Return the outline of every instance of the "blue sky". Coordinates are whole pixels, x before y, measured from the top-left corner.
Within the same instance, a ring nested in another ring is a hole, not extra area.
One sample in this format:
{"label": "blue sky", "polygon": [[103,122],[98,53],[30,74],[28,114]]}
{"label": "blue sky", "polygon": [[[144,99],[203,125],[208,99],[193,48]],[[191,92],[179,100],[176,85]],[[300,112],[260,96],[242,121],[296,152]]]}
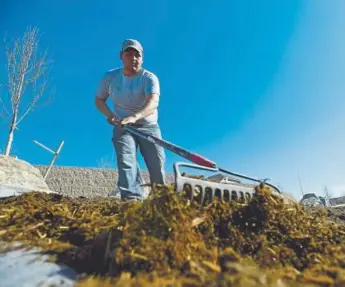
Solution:
{"label": "blue sky", "polygon": [[[344,134],[345,116],[342,112],[345,105],[345,35],[343,30],[345,19],[341,14],[345,9],[345,2],[341,0],[323,1],[319,0],[249,1],[238,0],[213,2],[209,1],[100,1],[31,1],[5,0],[0,3],[0,36],[19,37],[28,25],[38,26],[42,35],[39,47],[48,49],[54,63],[51,73],[56,92],[53,102],[29,115],[19,126],[20,132],[15,134],[13,153],[33,164],[48,164],[52,155],[32,143],[34,139],[55,149],[61,140],[66,141],[56,165],[96,167],[101,158],[110,158],[115,155],[110,141],[111,128],[94,106],[94,95],[100,78],[105,71],[121,65],[118,54],[123,38],[135,38],[141,41],[145,50],[144,67],[155,73],[160,79],[162,93],[159,110],[159,120],[164,138],[216,161],[222,168],[262,178],[268,177],[285,190],[300,198],[297,172],[301,177],[304,191],[322,194],[325,184],[334,195],[345,194],[345,172]],[[6,81],[3,47],[1,42],[0,51],[0,82]],[[6,123],[1,118],[0,131],[0,142],[3,147],[7,133]],[[167,171],[171,170],[174,161],[183,160],[167,151]],[[140,161],[143,170],[145,165]]]}

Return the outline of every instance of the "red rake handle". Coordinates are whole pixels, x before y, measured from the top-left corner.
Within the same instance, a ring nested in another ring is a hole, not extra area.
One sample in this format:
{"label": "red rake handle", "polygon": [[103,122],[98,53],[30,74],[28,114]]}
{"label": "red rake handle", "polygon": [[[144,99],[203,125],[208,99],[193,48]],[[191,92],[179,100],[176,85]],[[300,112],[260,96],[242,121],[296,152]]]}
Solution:
{"label": "red rake handle", "polygon": [[133,127],[128,125],[124,126],[124,128],[130,132],[143,138],[149,141],[165,148],[176,154],[177,154],[199,165],[211,168],[216,168],[217,166],[215,162],[213,162],[206,158],[200,155],[191,152],[167,141],[160,138],[154,137],[156,136],[149,135],[144,132]]}
{"label": "red rake handle", "polygon": [[194,153],[190,153],[190,157],[189,159],[193,162],[199,165],[212,168],[216,168],[217,164],[211,161],[206,158]]}

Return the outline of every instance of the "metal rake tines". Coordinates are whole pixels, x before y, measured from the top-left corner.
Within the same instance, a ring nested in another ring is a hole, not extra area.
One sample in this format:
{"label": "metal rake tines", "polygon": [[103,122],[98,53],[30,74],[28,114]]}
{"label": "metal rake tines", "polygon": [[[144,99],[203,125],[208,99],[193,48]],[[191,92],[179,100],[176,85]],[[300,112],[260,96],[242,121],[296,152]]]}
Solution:
{"label": "metal rake tines", "polygon": [[203,183],[197,184],[192,184],[187,181],[183,183],[182,191],[186,192],[186,196],[192,201],[194,201],[201,205],[206,205],[212,202],[216,198],[219,200],[227,202],[236,201],[240,203],[247,203],[252,197],[254,193],[250,190],[242,190],[238,188],[234,189],[235,188],[226,188],[224,189],[221,187],[212,188],[212,187],[202,184]]}
{"label": "metal rake tines", "polygon": [[249,201],[252,197],[255,191],[254,186],[241,183],[234,179],[219,182],[212,180],[206,179],[202,176],[185,176],[180,173],[180,167],[182,166],[215,172],[219,172],[219,170],[214,168],[210,168],[188,163],[174,163],[175,179],[175,183],[176,191],[181,191],[185,192],[187,197],[192,201],[196,201],[199,205],[205,205],[211,202],[216,198],[222,201],[228,202],[235,201],[242,203]]}

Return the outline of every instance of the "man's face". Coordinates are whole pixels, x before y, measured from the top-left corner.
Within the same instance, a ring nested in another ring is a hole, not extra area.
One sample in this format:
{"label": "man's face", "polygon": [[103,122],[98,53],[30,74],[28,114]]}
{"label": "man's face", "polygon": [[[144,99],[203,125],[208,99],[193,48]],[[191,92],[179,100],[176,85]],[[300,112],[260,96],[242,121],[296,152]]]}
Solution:
{"label": "man's face", "polygon": [[128,71],[138,72],[142,66],[143,60],[142,56],[140,52],[132,48],[128,48],[122,52],[121,56],[125,69],[130,70]]}

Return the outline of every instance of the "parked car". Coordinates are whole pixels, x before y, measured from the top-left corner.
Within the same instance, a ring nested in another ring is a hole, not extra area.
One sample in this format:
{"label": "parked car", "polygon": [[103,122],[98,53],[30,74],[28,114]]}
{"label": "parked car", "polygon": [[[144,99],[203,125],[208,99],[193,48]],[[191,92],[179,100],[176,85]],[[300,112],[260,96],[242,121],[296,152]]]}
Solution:
{"label": "parked car", "polygon": [[316,194],[312,193],[307,193],[309,194],[304,194],[301,200],[300,199],[300,204],[311,207],[322,206],[326,206],[326,202],[325,198],[316,196]]}

